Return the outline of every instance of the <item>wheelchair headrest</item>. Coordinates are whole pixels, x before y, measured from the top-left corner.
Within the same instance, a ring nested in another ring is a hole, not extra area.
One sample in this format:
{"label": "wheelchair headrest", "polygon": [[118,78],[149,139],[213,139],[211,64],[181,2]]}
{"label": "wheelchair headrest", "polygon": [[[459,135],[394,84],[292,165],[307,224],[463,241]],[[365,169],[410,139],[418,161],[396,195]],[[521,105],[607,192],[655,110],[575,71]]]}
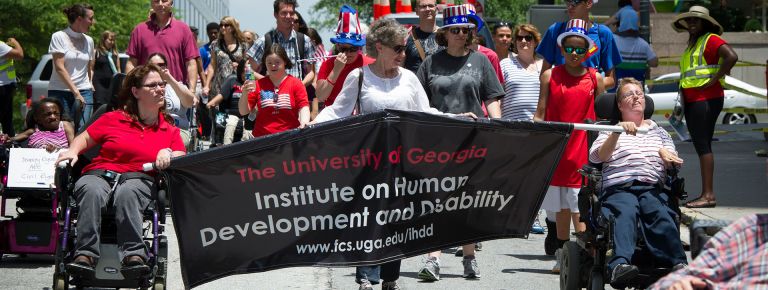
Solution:
{"label": "wheelchair headrest", "polygon": [[[595,112],[598,119],[603,120],[610,120],[611,124],[618,123],[621,118],[621,113],[619,112],[616,93],[603,93],[596,98],[595,103]],[[645,94],[645,102],[644,119],[650,119],[655,109],[653,100]]]}
{"label": "wheelchair headrest", "polygon": [[113,76],[110,82],[110,87],[109,89],[111,93],[110,98],[108,105],[107,111],[111,111],[118,106],[119,97],[118,96],[119,92],[122,87],[123,80],[125,79],[126,75],[125,73],[118,73]]}

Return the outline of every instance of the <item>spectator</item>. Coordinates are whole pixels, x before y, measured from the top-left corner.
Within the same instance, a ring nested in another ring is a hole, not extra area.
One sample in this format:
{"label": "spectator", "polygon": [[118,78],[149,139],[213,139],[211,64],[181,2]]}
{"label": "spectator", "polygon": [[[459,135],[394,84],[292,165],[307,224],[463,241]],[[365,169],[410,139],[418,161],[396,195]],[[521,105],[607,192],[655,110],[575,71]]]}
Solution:
{"label": "spectator", "polygon": [[[325,61],[328,54],[323,44],[322,39],[318,32],[313,28],[307,28],[307,32],[306,34],[310,39],[315,50],[314,55],[313,53],[312,58],[317,58],[314,62],[314,66],[315,74],[317,74],[324,60]],[[316,97],[317,78],[316,77],[311,86],[307,86],[308,97],[311,103],[311,117],[312,119],[316,116],[320,109],[319,102]]]}
{"label": "spectator", "polygon": [[512,50],[514,45],[513,40],[513,32],[511,28],[509,23],[505,22],[500,22],[493,27],[493,38],[495,47],[495,51],[498,57],[502,60],[507,58],[510,50]]}
{"label": "spectator", "polygon": [[[668,204],[671,197],[662,190],[667,168],[682,165],[683,161],[678,155],[671,137],[667,132],[652,120],[644,119],[645,97],[642,84],[638,81],[631,78],[623,78],[619,83],[616,98],[617,107],[620,113],[620,122],[617,124],[625,129],[626,134],[614,132],[602,132],[597,138],[590,149],[589,161],[597,164],[602,163],[602,191],[600,195],[602,216],[613,222],[613,236],[608,239],[613,243],[613,255],[608,258],[608,280],[612,287],[623,288],[628,282],[639,274],[638,267],[630,264],[635,253],[638,230],[643,235],[645,244],[656,265],[679,268],[685,267],[687,262],[676,221],[677,215]],[[636,134],[639,127],[650,127],[648,134]]]}
{"label": "spectator", "polygon": [[191,133],[189,130],[191,126],[191,117],[192,111],[191,109],[194,105],[194,100],[195,96],[193,92],[187,88],[185,84],[176,81],[167,69],[167,57],[161,53],[154,53],[149,56],[148,63],[154,64],[160,68],[160,78],[167,83],[165,84],[170,86],[165,89],[165,110],[173,119],[174,125],[180,129],[183,144],[188,148],[191,138]]}
{"label": "spectator", "polygon": [[168,59],[167,67],[174,79],[181,81],[189,88],[195,88],[198,80],[198,70],[196,60],[200,55],[197,49],[196,40],[189,27],[182,21],[175,19],[172,12],[173,6],[173,0],[151,0],[152,13],[149,20],[139,24],[133,29],[126,53],[130,56],[125,70],[129,72],[136,66],[146,63],[149,55],[158,52],[163,53]]}
{"label": "spectator", "polygon": [[470,15],[476,17],[470,17],[469,21],[476,25],[472,30],[472,42],[469,46],[470,49],[477,51],[481,53],[486,56],[491,63],[495,73],[501,85],[504,83],[504,78],[499,64],[500,60],[498,56],[495,51],[484,46],[484,42],[480,40],[484,38],[478,34],[479,29],[483,28],[484,23],[480,17],[476,15],[475,9],[473,5],[469,4],[462,4],[462,6],[466,8]]}
{"label": "spectator", "polygon": [[[74,260],[65,266],[70,274],[81,277],[93,277],[95,261],[100,258],[100,237],[101,213],[107,202],[109,193],[114,189],[115,221],[123,273],[138,276],[149,274],[150,269],[146,264],[149,258],[148,251],[142,237],[142,209],[149,205],[151,194],[155,191],[154,178],[141,172],[143,163],[152,162],[158,170],[169,167],[171,157],[176,157],[186,154],[177,128],[172,125],[173,119],[165,112],[164,97],[165,82],[161,77],[160,67],[150,64],[136,67],[128,73],[119,94],[121,109],[106,113],[75,138],[68,151],[61,152],[55,164],[68,159],[74,165],[78,160],[78,154],[95,145],[102,145],[98,155],[83,170],[74,187],[79,208]],[[113,176],[120,176],[118,181]]]}
{"label": "spectator", "polygon": [[2,124],[2,131],[9,136],[15,136],[15,131],[13,125],[13,97],[15,93],[16,85],[16,73],[14,65],[14,60],[21,60],[24,56],[23,48],[15,38],[8,38],[7,43],[0,41],[0,121]]}
{"label": "spectator", "polygon": [[50,152],[64,148],[69,148],[69,145],[73,140],[75,134],[73,125],[62,112],[62,106],[60,100],[49,97],[32,103],[32,107],[25,121],[26,130],[13,137],[5,134],[0,135],[0,140],[4,140],[0,144],[4,144],[10,141],[17,142],[28,140],[27,147],[32,148],[40,148],[45,149]]}
{"label": "spectator", "polygon": [[437,9],[436,0],[416,0],[416,14],[419,18],[419,25],[413,28],[406,43],[406,59],[403,67],[413,72],[417,72],[422,62],[429,56],[444,48],[439,45],[435,39],[435,33],[438,29],[436,22]]}
{"label": "spectator", "polygon": [[[658,67],[658,59],[655,53],[649,44],[639,36],[639,28],[636,20],[629,17],[622,17],[617,33],[615,37],[615,41],[623,61],[616,66],[615,73],[617,79],[628,77],[634,78],[644,84],[646,72],[648,67]],[[631,1],[627,0],[622,0],[627,3],[622,9],[629,11],[625,13],[636,13],[631,7]],[[608,91],[613,92],[615,88]]]}
{"label": "spectator", "polygon": [[294,15],[293,29],[297,32],[307,35],[309,27],[308,28],[307,24],[301,14],[297,11],[296,11]]}
{"label": "spectator", "polygon": [[[473,30],[475,25],[467,19],[475,17],[465,5],[446,7],[443,12],[445,25],[438,30],[435,38],[438,44],[447,48],[426,58],[419,68],[417,75],[430,100],[430,105],[443,112],[450,113],[457,113],[470,112],[478,116],[485,115],[482,108],[483,104],[487,107],[488,115],[493,118],[501,117],[500,103],[498,99],[504,96],[504,90],[497,78],[491,63],[484,55],[468,48],[473,42]],[[480,277],[479,269],[475,255],[475,243],[462,246],[464,272],[463,277],[473,279]],[[419,278],[424,280],[435,281],[440,279],[440,250],[428,254],[427,260],[424,267],[419,271]]]}
{"label": "spectator", "polygon": [[709,10],[700,6],[692,6],[688,12],[678,15],[672,23],[673,29],[678,32],[689,32],[688,45],[680,60],[680,81],[681,93],[684,99],[684,113],[687,127],[699,158],[702,184],[702,191],[699,197],[684,204],[690,208],[700,208],[715,207],[716,201],[713,185],[714,159],[711,147],[712,138],[716,121],[723,107],[724,100],[723,79],[731,70],[737,61],[738,56],[728,43],[719,36],[724,32],[722,26],[713,18],[709,14]]}
{"label": "spectator", "polygon": [[96,51],[94,69],[93,83],[95,91],[94,94],[94,103],[93,107],[97,109],[102,105],[110,103],[110,99],[112,99],[112,92],[110,89],[110,85],[113,75],[121,72],[119,52],[117,50],[115,41],[116,33],[106,30],[102,34]]}
{"label": "spectator", "polygon": [[544,61],[535,54],[535,50],[541,40],[541,36],[537,29],[532,24],[522,24],[514,28],[512,53],[509,57],[502,60],[500,64],[503,72],[505,88],[505,97],[501,100],[502,118],[514,120],[532,120],[535,113],[539,98],[540,80],[539,78]]}
{"label": "spectator", "polygon": [[648,289],[655,290],[722,289],[764,289],[768,282],[768,239],[768,214],[751,214],[736,221],[722,229],[707,242],[701,252],[691,263],[688,267],[678,269],[659,280]]}
{"label": "spectator", "polygon": [[[245,59],[246,57],[246,44],[240,28],[239,22],[234,17],[226,16],[221,19],[219,26],[219,34],[213,42],[209,46],[211,54],[210,64],[206,72],[207,78],[206,85],[203,90],[203,95],[215,96],[220,94],[221,86],[225,78],[234,73],[233,64]],[[219,104],[209,99],[207,106],[209,110]]]}
{"label": "spectator", "polygon": [[292,64],[287,54],[280,44],[275,43],[264,53],[261,63],[265,64],[268,69],[267,76],[255,82],[249,81],[243,86],[243,93],[249,97],[240,99],[238,106],[241,115],[256,114],[253,130],[253,136],[257,137],[280,132],[296,128],[302,128],[310,121],[310,110],[305,88],[297,78],[287,73],[287,69],[291,68]]}
{"label": "spectator", "polygon": [[209,41],[198,49],[201,56],[197,63],[200,64],[200,59],[203,59],[202,66],[199,70],[201,72],[200,93],[199,95],[203,101],[199,105],[196,114],[201,126],[203,139],[207,139],[212,134],[213,122],[211,113],[208,109],[207,104],[209,102],[209,98],[208,94],[203,92],[203,88],[210,85],[210,84],[205,81],[209,78],[205,73],[209,67],[211,56],[210,50],[211,46],[211,43],[217,39],[219,35],[219,24],[215,22],[207,23],[206,29],[206,33]]}
{"label": "spectator", "polygon": [[256,74],[257,79],[261,78],[266,71],[265,66],[260,70],[256,69],[262,65],[263,56],[265,48],[269,48],[273,42],[282,46],[288,56],[291,65],[287,65],[289,74],[301,80],[305,87],[313,83],[315,76],[313,63],[298,60],[311,57],[314,52],[310,38],[304,34],[293,30],[295,13],[298,4],[296,0],[275,0],[273,4],[274,16],[276,20],[276,28],[266,33],[256,41],[252,47],[248,50],[249,61]]}
{"label": "spectator", "polygon": [[[229,75],[224,81],[218,94],[210,100],[219,106],[219,111],[228,115],[225,121],[225,128],[222,143],[225,145],[233,143],[235,141],[235,134],[237,126],[243,121],[243,115],[239,114],[238,104],[242,94],[242,87],[245,82],[245,69],[246,64],[244,59],[231,64],[235,72]],[[248,134],[243,127],[243,140],[248,139]],[[252,123],[249,129],[253,130]]]}
{"label": "spectator", "polygon": [[[604,24],[609,27],[615,25],[616,27],[617,34],[622,35],[621,33],[639,26],[639,16],[637,11],[633,9],[633,5],[632,0],[619,0],[618,2],[619,10],[607,20]],[[633,29],[636,31],[639,29],[635,28]]]}
{"label": "spectator", "polygon": [[[565,32],[561,33],[556,39],[566,63],[543,72],[540,79],[540,95],[534,120],[574,123],[581,123],[586,119],[595,119],[594,104],[595,97],[604,91],[602,75],[593,68],[586,68],[582,66],[588,51],[596,49],[596,43],[586,34],[588,22],[580,19],[571,19],[567,23]],[[556,224],[558,243],[555,253],[557,261],[551,272],[559,274],[562,257],[562,245],[570,239],[570,226],[572,221],[576,232],[582,232],[586,229],[584,223],[579,222],[579,213],[577,197],[581,184],[581,176],[577,170],[587,163],[587,136],[584,130],[574,130],[561,157],[541,206],[548,212],[556,212]]]}
{"label": "spectator", "polygon": [[47,96],[59,99],[62,103],[64,112],[73,117],[78,116],[75,111],[74,101],[79,101],[82,112],[82,117],[74,121],[76,126],[81,126],[90,118],[93,102],[93,86],[90,79],[93,75],[94,57],[94,43],[92,38],[86,34],[94,22],[94,10],[89,4],[75,4],[62,10],[67,17],[70,26],[65,29],[58,31],[52,35],[48,53],[53,55],[54,72],[51,76]]}
{"label": "spectator", "polygon": [[211,60],[211,44],[216,40],[217,40],[220,34],[219,29],[220,31],[220,25],[215,22],[211,22],[206,25],[206,33],[208,38],[208,42],[199,48],[199,52],[203,63],[203,71],[207,71]]}
{"label": "spectator", "polygon": [[247,47],[250,48],[254,43],[257,38],[258,40],[258,34],[250,30],[244,30],[243,32],[243,36],[245,39]]}
{"label": "spectator", "polygon": [[[321,66],[318,75],[316,96],[318,100],[324,102],[325,107],[331,106],[344,85],[347,75],[352,71],[363,66],[373,63],[375,60],[363,54],[361,48],[366,44],[360,28],[356,10],[348,5],[343,5],[340,10],[339,19],[336,32],[336,37],[330,39],[338,53],[336,57],[325,60]],[[345,16],[351,21],[344,21]]]}

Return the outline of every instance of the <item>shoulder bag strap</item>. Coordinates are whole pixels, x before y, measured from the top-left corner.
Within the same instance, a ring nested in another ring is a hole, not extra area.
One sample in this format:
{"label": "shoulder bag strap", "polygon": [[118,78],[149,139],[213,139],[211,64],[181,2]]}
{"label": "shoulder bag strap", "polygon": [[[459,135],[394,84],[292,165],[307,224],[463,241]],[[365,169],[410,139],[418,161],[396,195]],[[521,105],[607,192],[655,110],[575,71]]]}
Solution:
{"label": "shoulder bag strap", "polygon": [[358,81],[358,91],[354,110],[352,115],[355,115],[355,110],[358,114],[362,114],[361,103],[361,97],[362,87],[364,75],[364,70],[361,66]]}
{"label": "shoulder bag strap", "polygon": [[420,57],[422,61],[424,61],[426,57],[424,47],[423,49],[422,45],[418,39],[416,39],[415,34],[414,36],[413,31],[411,31],[411,38],[413,39],[415,47],[416,47]]}

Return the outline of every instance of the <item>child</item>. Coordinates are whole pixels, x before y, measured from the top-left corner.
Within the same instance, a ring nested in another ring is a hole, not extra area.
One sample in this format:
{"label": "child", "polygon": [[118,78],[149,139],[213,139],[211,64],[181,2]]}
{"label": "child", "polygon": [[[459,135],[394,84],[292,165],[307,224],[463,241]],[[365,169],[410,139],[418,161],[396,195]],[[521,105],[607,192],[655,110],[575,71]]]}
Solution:
{"label": "child", "polygon": [[[595,50],[595,44],[586,34],[586,21],[579,19],[573,19],[567,22],[566,30],[558,36],[557,40],[561,53],[565,58],[565,63],[543,72],[541,76],[540,96],[534,120],[574,123],[581,123],[586,119],[595,119],[594,98],[604,91],[603,78],[594,68],[585,68],[581,63],[588,58],[587,52]],[[551,272],[560,273],[561,246],[569,240],[571,220],[577,232],[585,231],[585,225],[579,222],[577,198],[581,183],[581,178],[577,170],[587,163],[587,136],[585,131],[575,130],[572,134],[551,181],[542,206],[547,211],[557,212],[556,217],[558,245],[555,253],[557,261]]]}
{"label": "child", "polygon": [[4,134],[0,137],[3,143],[28,141],[28,148],[43,148],[51,152],[64,148],[68,148],[74,137],[74,126],[62,113],[62,105],[59,100],[52,98],[45,98],[32,104],[31,112],[27,115],[26,123],[27,129],[13,137],[10,137]]}

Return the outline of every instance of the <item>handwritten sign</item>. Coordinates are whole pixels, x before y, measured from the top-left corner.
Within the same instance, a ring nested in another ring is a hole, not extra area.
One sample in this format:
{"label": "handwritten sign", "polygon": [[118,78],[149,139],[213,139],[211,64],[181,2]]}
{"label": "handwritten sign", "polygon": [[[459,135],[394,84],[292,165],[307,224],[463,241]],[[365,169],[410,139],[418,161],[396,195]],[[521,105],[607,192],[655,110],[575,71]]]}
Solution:
{"label": "handwritten sign", "polygon": [[8,188],[48,188],[52,187],[54,183],[55,163],[59,152],[48,153],[45,149],[31,148],[11,148],[10,152],[8,178]]}

